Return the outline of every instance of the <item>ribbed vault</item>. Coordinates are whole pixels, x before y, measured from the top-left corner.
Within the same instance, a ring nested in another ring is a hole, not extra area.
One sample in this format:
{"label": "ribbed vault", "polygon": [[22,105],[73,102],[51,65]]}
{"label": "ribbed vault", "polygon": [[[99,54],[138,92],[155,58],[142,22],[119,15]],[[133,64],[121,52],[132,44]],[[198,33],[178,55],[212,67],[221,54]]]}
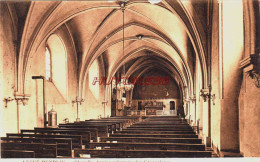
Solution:
{"label": "ribbed vault", "polygon": [[[28,70],[31,65],[31,60],[40,47],[43,45],[50,35],[58,30],[62,30],[70,36],[70,41],[75,53],[73,55],[76,57],[78,69],[78,96],[84,98],[85,90],[85,85],[89,68],[94,60],[101,57],[104,63],[103,70],[105,76],[109,78],[113,77],[123,64],[125,64],[134,59],[148,58],[140,62],[144,66],[136,66],[130,67],[131,73],[143,68],[147,67],[148,63],[156,64],[165,70],[169,70],[170,72],[182,86],[188,88],[188,95],[192,96],[194,93],[194,82],[195,64],[200,64],[202,77],[202,87],[206,87],[207,75],[207,68],[205,51],[206,45],[205,29],[202,27],[205,22],[194,13],[193,4],[189,2],[177,0],[177,1],[164,0],[157,4],[151,4],[146,0],[131,0],[127,2],[125,12],[125,49],[123,57],[122,41],[123,43],[122,34],[123,29],[122,14],[118,1],[112,2],[105,1],[99,1],[59,2],[55,1],[49,2],[31,2],[28,10],[23,33],[21,37],[21,44],[19,49],[18,78],[18,92],[24,93],[26,90],[24,85]],[[156,59],[149,59],[150,52]]]}

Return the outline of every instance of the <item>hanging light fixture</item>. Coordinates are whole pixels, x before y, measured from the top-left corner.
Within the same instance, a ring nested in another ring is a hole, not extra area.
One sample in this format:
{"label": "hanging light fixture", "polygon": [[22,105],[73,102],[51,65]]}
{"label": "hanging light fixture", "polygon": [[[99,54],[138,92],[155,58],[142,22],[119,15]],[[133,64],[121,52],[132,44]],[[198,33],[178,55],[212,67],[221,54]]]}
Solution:
{"label": "hanging light fixture", "polygon": [[[123,62],[123,71],[121,77],[121,79],[117,85],[117,89],[120,90],[125,91],[129,91],[134,88],[134,85],[128,82],[128,80],[125,75],[125,65]],[[117,1],[120,5],[122,11],[123,19],[123,31],[122,29],[123,35],[123,56],[124,58],[125,46],[125,35],[124,30],[125,26],[124,22],[125,8],[126,3],[130,0],[108,0],[108,2],[113,2]],[[152,4],[160,3],[162,1],[160,0],[148,0],[148,2],[150,2]],[[137,37],[140,39],[142,38],[142,35],[139,36],[141,37]]]}
{"label": "hanging light fixture", "polygon": [[[129,84],[128,81],[128,80],[125,75],[126,75],[125,70],[125,65],[123,62],[123,71],[121,77],[120,83],[118,84],[118,88],[123,91],[131,91],[129,90],[133,89],[134,85],[133,84]],[[125,18],[125,8],[126,2],[129,0],[122,0],[120,4],[121,9],[122,11],[123,23],[123,27],[122,31],[123,35],[123,58],[125,55],[125,30],[124,32],[125,26],[124,20]]]}

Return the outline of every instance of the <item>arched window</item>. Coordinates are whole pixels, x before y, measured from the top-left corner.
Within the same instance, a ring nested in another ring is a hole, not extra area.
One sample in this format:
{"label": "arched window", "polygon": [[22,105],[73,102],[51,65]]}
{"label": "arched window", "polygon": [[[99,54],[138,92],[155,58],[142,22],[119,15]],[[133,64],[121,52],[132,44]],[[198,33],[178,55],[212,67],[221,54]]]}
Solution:
{"label": "arched window", "polygon": [[66,100],[67,102],[68,94],[68,77],[67,72],[68,74],[67,67],[67,53],[65,45],[62,39],[57,34],[53,34],[48,38],[47,42],[46,53],[46,80],[47,80],[51,81],[49,85],[49,90],[50,88],[52,92],[57,92],[61,95],[65,102]]}
{"label": "arched window", "polygon": [[47,46],[46,48],[45,55],[45,64],[46,76],[46,80],[51,81],[51,75],[52,71],[51,66],[51,55],[49,50]]}

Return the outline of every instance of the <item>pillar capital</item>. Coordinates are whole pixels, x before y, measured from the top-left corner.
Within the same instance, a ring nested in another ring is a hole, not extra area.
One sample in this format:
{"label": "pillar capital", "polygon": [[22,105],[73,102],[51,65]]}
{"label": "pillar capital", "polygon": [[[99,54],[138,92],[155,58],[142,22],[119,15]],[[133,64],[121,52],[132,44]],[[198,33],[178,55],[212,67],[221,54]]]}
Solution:
{"label": "pillar capital", "polygon": [[251,54],[251,55],[245,58],[241,61],[240,62],[240,68],[244,69],[243,70],[247,75],[247,76],[253,80],[256,87],[259,88],[260,88],[260,54]]}

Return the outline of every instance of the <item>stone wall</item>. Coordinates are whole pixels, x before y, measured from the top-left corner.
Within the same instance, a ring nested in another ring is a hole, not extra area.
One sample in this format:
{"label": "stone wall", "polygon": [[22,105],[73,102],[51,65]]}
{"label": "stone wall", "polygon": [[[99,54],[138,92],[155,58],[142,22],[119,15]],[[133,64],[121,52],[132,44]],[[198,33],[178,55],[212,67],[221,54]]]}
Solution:
{"label": "stone wall", "polygon": [[[134,87],[133,94],[133,99],[145,100],[150,99],[162,99],[166,98],[166,99],[170,98],[179,99],[181,98],[179,88],[175,80],[167,74],[163,72],[154,70],[142,76],[143,78],[150,77],[157,77],[161,78],[165,77],[169,77],[170,79],[169,83],[166,85],[137,85]],[[154,82],[156,82],[155,80]]]}

